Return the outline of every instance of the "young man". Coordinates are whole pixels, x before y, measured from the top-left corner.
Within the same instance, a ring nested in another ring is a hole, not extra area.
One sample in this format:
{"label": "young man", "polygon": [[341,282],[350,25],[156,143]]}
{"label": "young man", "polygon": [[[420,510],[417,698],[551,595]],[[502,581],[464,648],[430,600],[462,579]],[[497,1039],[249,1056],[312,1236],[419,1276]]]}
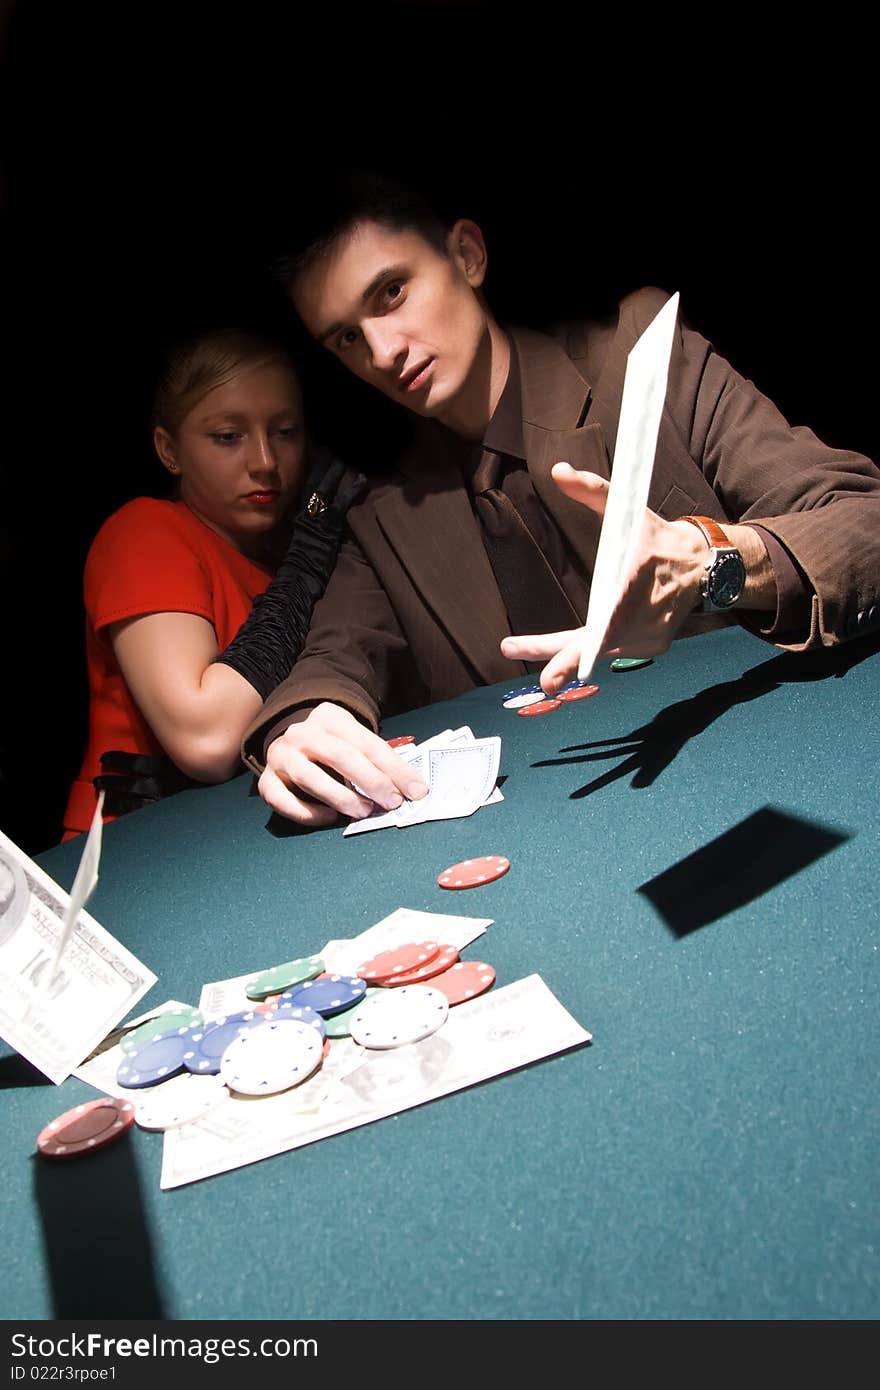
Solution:
{"label": "young man", "polygon": [[[270,807],[306,825],[328,824],[340,813],[358,818],[427,790],[377,734],[380,716],[456,695],[478,683],[494,683],[529,668],[517,663],[553,658],[541,675],[545,691],[555,691],[577,666],[574,632],[584,620],[615,440],[627,353],[668,297],[650,288],[626,297],[612,321],[570,323],[556,336],[500,327],[482,296],[488,254],[480,228],[465,218],[445,227],[413,196],[377,182],[359,187],[285,269],[291,298],[307,330],[361,378],[419,417],[413,443],[349,516],[352,537],[344,546],[301,657],[245,737],[244,754]],[[779,646],[795,650],[838,643],[880,626],[880,470],[860,456],[827,448],[806,429],[795,429],[699,335],[679,325],[674,340],[668,387],[638,559],[606,636],[605,655],[651,656],[663,651],[695,612],[724,613]]]}

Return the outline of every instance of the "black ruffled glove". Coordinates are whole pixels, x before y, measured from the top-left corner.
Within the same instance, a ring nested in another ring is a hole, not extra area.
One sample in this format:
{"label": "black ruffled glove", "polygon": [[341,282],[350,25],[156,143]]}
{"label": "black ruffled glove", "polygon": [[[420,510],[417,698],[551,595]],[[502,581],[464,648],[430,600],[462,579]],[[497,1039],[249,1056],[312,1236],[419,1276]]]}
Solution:
{"label": "black ruffled glove", "polygon": [[278,571],[266,590],[255,599],[251,612],[226,650],[215,659],[233,668],[265,699],[288,675],[304,644],[315,602],[322,595],[334,566],[348,509],[365,492],[366,480],[362,474],[349,475],[344,488],[339,490],[346,471],[345,465],[325,452],[317,462],[309,479],[310,498],[294,521],[288,549]]}

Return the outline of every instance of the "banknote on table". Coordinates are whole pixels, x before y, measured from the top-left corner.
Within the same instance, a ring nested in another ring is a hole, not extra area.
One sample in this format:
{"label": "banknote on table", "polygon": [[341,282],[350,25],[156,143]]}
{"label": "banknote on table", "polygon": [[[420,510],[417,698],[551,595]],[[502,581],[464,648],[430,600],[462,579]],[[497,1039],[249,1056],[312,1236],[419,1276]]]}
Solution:
{"label": "banknote on table", "polygon": [[71,896],[0,831],[0,1037],[53,1082],[59,1085],[155,983],[157,977],[83,909],[79,911],[56,969],[54,964],[67,919]]}
{"label": "banknote on table", "polygon": [[335,1041],[323,1068],[304,1084],[277,1095],[254,1098],[227,1093],[203,1118],[165,1131],[160,1185],[164,1189],[175,1188],[291,1150],[411,1108],[591,1041],[591,1035],[575,1021],[537,973],[451,1009],[443,1028],[419,1042],[388,1050],[364,1049],[350,1039]]}
{"label": "banknote on table", "polygon": [[351,821],[342,832],[346,836],[392,827],[401,828],[436,820],[469,816],[482,806],[503,800],[497,781],[501,751],[500,735],[477,739],[467,725],[455,730],[446,730],[419,744],[403,745],[394,751],[422,776],[428,787],[428,794],[419,801],[405,800],[400,807],[388,812],[379,810],[364,819]]}
{"label": "banknote on table", "polygon": [[[454,946],[460,951],[483,934],[493,919],[467,917],[400,908],[355,937],[330,941],[318,952],[328,972],[344,975],[354,975],[361,964],[378,954],[413,941],[434,940]],[[252,1007],[253,1001],[248,999],[245,988],[246,984],[265,969],[280,964],[280,960],[261,963],[247,973],[230,979],[205,983],[202,988],[198,1006],[205,1018],[215,1018]]]}

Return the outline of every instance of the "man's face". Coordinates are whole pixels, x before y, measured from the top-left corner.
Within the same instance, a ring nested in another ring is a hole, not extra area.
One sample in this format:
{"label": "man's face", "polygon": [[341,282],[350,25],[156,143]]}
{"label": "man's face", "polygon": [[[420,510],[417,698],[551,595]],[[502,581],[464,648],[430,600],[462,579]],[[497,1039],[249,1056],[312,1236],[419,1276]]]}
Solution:
{"label": "man's face", "polygon": [[461,428],[487,417],[488,383],[491,365],[491,330],[494,325],[476,292],[485,274],[485,251],[480,230],[472,223],[458,222],[449,237],[450,254],[446,257],[415,230],[396,231],[374,222],[359,223],[295,280],[292,300],[307,329],[355,374],[413,412]]}

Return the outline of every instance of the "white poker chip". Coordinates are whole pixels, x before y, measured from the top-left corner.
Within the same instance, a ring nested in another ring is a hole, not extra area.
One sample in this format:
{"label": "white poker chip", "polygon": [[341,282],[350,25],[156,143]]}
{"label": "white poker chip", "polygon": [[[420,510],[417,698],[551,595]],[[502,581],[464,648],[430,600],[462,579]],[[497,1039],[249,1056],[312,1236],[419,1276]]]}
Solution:
{"label": "white poker chip", "polygon": [[198,1119],[210,1112],[229,1094],[220,1076],[185,1072],[166,1081],[162,1086],[151,1090],[146,1098],[135,1106],[135,1123],[144,1129],[164,1131]]}
{"label": "white poker chip", "polygon": [[375,994],[351,1015],[350,1032],[353,1040],[366,1048],[390,1049],[421,1040],[439,1029],[448,1018],[449,1006],[446,996],[439,991],[424,985],[401,986]]}
{"label": "white poker chip", "polygon": [[281,1092],[307,1079],[322,1062],[323,1041],[318,1030],[308,1024],[292,1020],[272,1021],[239,1036],[228,1045],[220,1061],[220,1075],[229,1089],[245,1095],[258,1096]]}
{"label": "white poker chip", "polygon": [[534,691],[513,695],[503,701],[503,707],[507,709],[516,709],[540,702],[548,698],[546,694],[541,689]]}

